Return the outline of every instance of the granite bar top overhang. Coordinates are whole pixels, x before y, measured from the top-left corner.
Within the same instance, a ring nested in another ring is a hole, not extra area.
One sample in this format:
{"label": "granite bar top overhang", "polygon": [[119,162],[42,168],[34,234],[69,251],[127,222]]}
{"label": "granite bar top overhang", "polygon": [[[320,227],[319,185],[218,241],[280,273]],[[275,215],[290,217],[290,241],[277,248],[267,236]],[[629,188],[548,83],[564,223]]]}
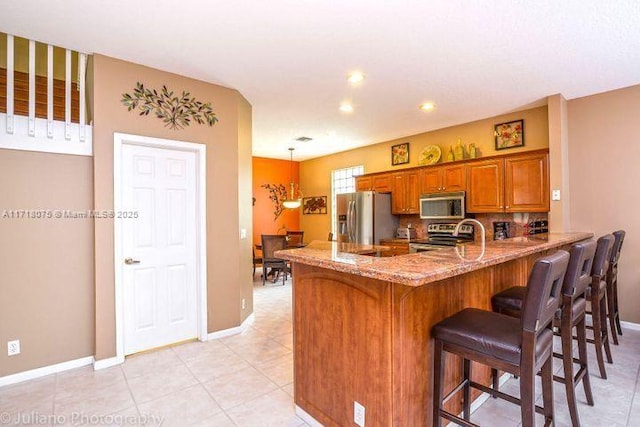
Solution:
{"label": "granite bar top overhang", "polygon": [[304,248],[276,251],[277,256],[290,261],[371,278],[398,283],[409,286],[419,286],[501,263],[547,250],[560,247],[593,237],[593,233],[580,232],[552,233],[487,242],[482,253],[482,245],[478,243],[465,244],[456,248],[444,248],[432,251],[389,257],[374,257],[360,254],[387,250],[385,246],[362,245],[324,241],[313,241]]}

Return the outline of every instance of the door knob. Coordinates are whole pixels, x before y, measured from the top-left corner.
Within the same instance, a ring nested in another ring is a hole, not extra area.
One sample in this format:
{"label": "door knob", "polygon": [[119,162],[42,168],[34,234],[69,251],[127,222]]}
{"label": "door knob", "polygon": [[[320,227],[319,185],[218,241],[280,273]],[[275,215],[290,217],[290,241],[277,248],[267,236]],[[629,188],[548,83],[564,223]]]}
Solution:
{"label": "door knob", "polygon": [[124,263],[128,265],[135,264],[141,263],[140,262],[139,260],[135,260],[132,258],[125,258]]}

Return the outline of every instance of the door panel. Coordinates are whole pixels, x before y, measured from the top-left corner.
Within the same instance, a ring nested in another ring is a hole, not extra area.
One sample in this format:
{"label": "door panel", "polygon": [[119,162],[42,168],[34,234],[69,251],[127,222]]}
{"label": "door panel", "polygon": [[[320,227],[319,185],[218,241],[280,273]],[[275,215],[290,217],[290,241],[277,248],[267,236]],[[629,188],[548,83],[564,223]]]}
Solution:
{"label": "door panel", "polygon": [[123,265],[124,351],[128,354],[198,337],[198,302],[196,266],[196,154],[192,152],[123,144],[122,150],[122,205],[124,211],[137,211],[138,218],[122,219],[122,256],[140,262]]}
{"label": "door panel", "polygon": [[545,212],[549,211],[549,188],[548,157],[547,153],[535,155],[524,155],[505,159],[505,210],[509,212]]}
{"label": "door panel", "polygon": [[504,189],[504,170],[503,159],[498,159],[476,162],[468,165],[468,183],[467,212],[496,212],[501,211],[504,207],[503,199]]}

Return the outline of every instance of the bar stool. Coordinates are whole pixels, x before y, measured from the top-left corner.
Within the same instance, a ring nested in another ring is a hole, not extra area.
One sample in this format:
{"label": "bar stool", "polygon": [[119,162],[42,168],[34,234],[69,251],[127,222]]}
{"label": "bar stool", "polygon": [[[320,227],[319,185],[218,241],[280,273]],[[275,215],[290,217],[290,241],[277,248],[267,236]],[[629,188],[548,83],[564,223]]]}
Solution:
{"label": "bar stool", "polygon": [[[553,254],[537,260],[532,269],[528,281],[528,289],[520,320],[502,314],[471,308],[467,308],[436,324],[431,331],[434,338],[434,379],[433,402],[433,426],[441,427],[441,417],[465,426],[476,426],[470,420],[470,388],[473,387],[521,406],[522,422],[523,427],[533,427],[535,423],[534,412],[541,412],[545,417],[545,425],[551,425],[553,421],[552,350],[553,331],[551,327],[553,318],[560,303],[560,290],[569,259],[569,253],[561,250]],[[520,376],[520,399],[485,386],[471,380],[471,360]],[[444,362],[444,351],[463,357],[463,381],[443,400]],[[463,390],[463,419],[444,410],[443,403],[459,390]],[[544,408],[535,406],[535,376],[539,370],[542,374],[543,398]]]}
{"label": "bar stool", "polygon": [[609,320],[612,338],[615,345],[619,345],[618,334],[622,336],[622,331],[620,322],[618,301],[617,278],[618,262],[620,255],[622,245],[626,234],[624,230],[618,230],[613,233],[615,240],[612,249],[606,278],[607,286],[607,316]]}
{"label": "bar stool", "polygon": [[586,314],[591,314],[592,320],[592,325],[587,327],[587,329],[593,330],[593,339],[587,339],[587,342],[595,344],[596,356],[598,363],[600,374],[603,379],[607,379],[603,354],[603,347],[605,352],[608,363],[613,363],[608,336],[606,309],[607,284],[605,280],[611,252],[615,239],[613,235],[609,234],[598,238],[596,253],[593,263],[590,290],[590,301],[591,311]]}
{"label": "bar stool", "polygon": [[[562,353],[554,353],[554,357],[563,358],[564,377],[554,376],[554,380],[565,384],[568,405],[573,426],[580,426],[576,400],[575,389],[578,383],[582,381],[587,401],[590,406],[594,404],[589,380],[585,318],[587,294],[591,280],[592,265],[596,249],[596,243],[594,240],[577,243],[571,246],[569,263],[563,284],[561,307],[554,320],[554,326],[557,326],[560,332],[562,347]],[[519,318],[521,313],[517,308],[522,306],[522,302],[525,298],[526,288],[518,286],[506,290],[492,297],[492,308],[499,313],[516,313]],[[573,359],[573,330],[575,326],[577,333],[579,358]],[[494,388],[498,389],[497,370],[492,371]],[[574,377],[573,363],[579,364],[580,368]]]}

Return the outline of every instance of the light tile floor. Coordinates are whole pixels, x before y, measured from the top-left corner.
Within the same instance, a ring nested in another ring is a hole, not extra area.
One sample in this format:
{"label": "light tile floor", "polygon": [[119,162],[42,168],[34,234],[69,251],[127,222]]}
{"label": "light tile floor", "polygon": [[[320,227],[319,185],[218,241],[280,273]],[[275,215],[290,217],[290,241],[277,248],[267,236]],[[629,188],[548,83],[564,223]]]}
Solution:
{"label": "light tile floor", "polygon": [[[0,425],[41,425],[176,426],[302,426],[307,425],[294,414],[293,385],[291,285],[289,280],[285,286],[269,283],[264,288],[258,280],[254,285],[255,322],[241,334],[204,343],[194,342],[128,358],[123,365],[95,372],[89,367],[72,370],[0,389]],[[579,410],[583,426],[640,426],[640,332],[626,330],[619,346],[612,346],[615,364],[606,366],[610,378],[605,381],[599,377],[593,351],[590,352],[595,407],[587,406],[582,389],[578,390]],[[520,426],[519,407],[497,399],[488,399],[472,416],[472,421],[489,426]],[[554,384],[557,426],[570,426],[563,385]],[[517,380],[511,379],[502,389],[517,394]],[[561,368],[560,361],[555,361],[556,370]]]}

